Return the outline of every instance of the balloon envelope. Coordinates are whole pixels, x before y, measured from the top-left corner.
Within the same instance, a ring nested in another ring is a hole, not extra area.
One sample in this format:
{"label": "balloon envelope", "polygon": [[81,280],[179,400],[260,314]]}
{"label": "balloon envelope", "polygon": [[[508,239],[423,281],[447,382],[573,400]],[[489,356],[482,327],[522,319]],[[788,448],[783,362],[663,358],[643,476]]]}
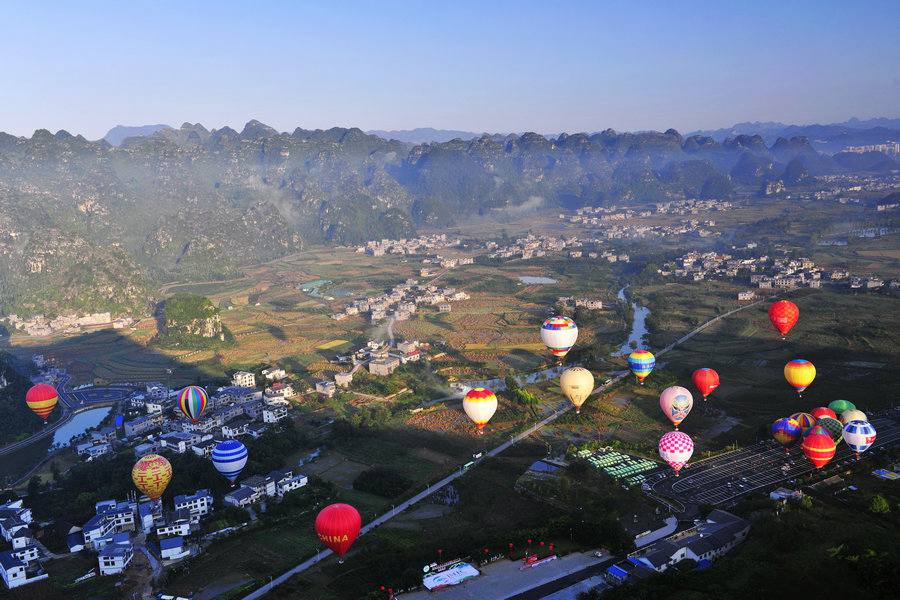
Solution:
{"label": "balloon envelope", "polygon": [[769,318],[774,327],[778,330],[783,338],[796,323],[799,317],[799,308],[793,303],[786,300],[781,300],[772,304],[769,309]]}
{"label": "balloon envelope", "polygon": [[478,387],[470,390],[465,396],[463,400],[463,407],[466,414],[476,425],[480,432],[495,413],[498,405],[497,397],[490,389]]}
{"label": "balloon envelope", "polygon": [[850,409],[841,413],[840,420],[845,424],[855,420],[868,421],[867,415],[861,411],[857,409]]}
{"label": "balloon envelope", "polygon": [[315,527],[316,533],[320,540],[338,556],[343,557],[357,538],[361,525],[361,517],[358,511],[351,505],[340,503],[336,503],[323,508],[318,514],[315,520]]}
{"label": "balloon envelope", "polygon": [[817,407],[810,411],[810,412],[817,420],[823,417],[830,417],[836,420],[837,415],[834,411],[827,407]]}
{"label": "balloon envelope", "polygon": [[800,438],[802,431],[798,422],[791,418],[783,418],[775,421],[771,427],[771,431],[773,438],[783,445],[788,445]]}
{"label": "balloon envelope", "polygon": [[820,426],[828,432],[836,443],[841,440],[843,431],[843,424],[838,419],[827,416],[823,416],[817,420],[817,426]]}
{"label": "balloon envelope", "polygon": [[45,383],[38,383],[30,388],[26,394],[26,403],[31,410],[38,416],[46,421],[58,402],[58,395],[57,391],[52,385]]}
{"label": "balloon envelope", "polygon": [[784,368],[784,376],[787,381],[798,393],[803,391],[812,383],[816,376],[816,369],[812,363],[804,359],[794,359],[786,364]]}
{"label": "balloon envelope", "polygon": [[860,420],[852,420],[845,425],[843,431],[843,436],[846,443],[854,452],[859,453],[866,451],[876,441],[876,430],[868,421]]}
{"label": "balloon envelope", "polygon": [[677,427],[688,415],[693,405],[693,399],[691,394],[686,388],[679,386],[672,386],[667,388],[661,393],[659,401],[660,407],[665,416]]}
{"label": "balloon envelope", "polygon": [[172,477],[172,467],[168,460],[160,455],[148,454],[139,459],[134,466],[132,472],[133,481],[137,489],[152,500],[157,501],[164,492]]}
{"label": "balloon envelope", "polygon": [[816,425],[816,419],[811,414],[803,412],[799,412],[791,415],[791,419],[795,420],[799,425],[803,433]]}
{"label": "balloon envelope", "polygon": [[701,368],[694,371],[692,375],[692,380],[694,384],[703,396],[704,400],[719,386],[720,380],[717,372],[710,368]]}
{"label": "balloon envelope", "polygon": [[677,474],[680,470],[690,459],[692,455],[694,447],[692,439],[688,435],[683,432],[677,431],[671,431],[663,435],[659,442],[659,456],[672,467]]}
{"label": "balloon envelope", "polygon": [[628,364],[630,369],[637,379],[641,382],[651,373],[655,365],[655,356],[649,351],[641,349],[630,353],[627,359]]}
{"label": "balloon envelope", "polygon": [[828,404],[828,408],[834,411],[837,415],[841,415],[844,411],[856,409],[855,405],[851,402],[843,399],[838,399],[833,401]]}
{"label": "balloon envelope", "polygon": [[578,329],[576,323],[572,319],[562,316],[554,316],[544,321],[541,330],[541,339],[554,356],[561,358],[565,356],[576,342],[578,334]]}
{"label": "balloon envelope", "polygon": [[244,444],[239,441],[234,439],[219,442],[214,448],[211,457],[213,464],[217,471],[233,483],[235,481],[246,464],[248,459],[248,452]]}
{"label": "balloon envelope", "polygon": [[190,385],[184,388],[179,395],[179,406],[183,414],[189,418],[192,422],[197,423],[207,404],[208,399],[206,391],[202,387]]}
{"label": "balloon envelope", "polygon": [[801,445],[802,450],[806,456],[815,467],[819,469],[826,465],[834,456],[836,452],[836,445],[830,434],[823,427],[815,426],[804,438]]}
{"label": "balloon envelope", "polygon": [[560,387],[563,392],[576,408],[576,412],[580,412],[580,408],[587,398],[592,393],[594,386],[594,378],[590,371],[582,367],[573,367],[564,371],[560,378]]}

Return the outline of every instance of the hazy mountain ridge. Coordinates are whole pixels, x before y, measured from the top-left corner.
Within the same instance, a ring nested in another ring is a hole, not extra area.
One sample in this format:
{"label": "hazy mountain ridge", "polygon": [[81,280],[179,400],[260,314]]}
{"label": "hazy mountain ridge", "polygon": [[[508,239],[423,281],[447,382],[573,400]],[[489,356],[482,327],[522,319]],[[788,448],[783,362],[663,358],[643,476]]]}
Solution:
{"label": "hazy mountain ridge", "polygon": [[[90,245],[94,263],[112,278],[72,277],[72,294],[84,298],[122,297],[114,312],[134,310],[134,297],[156,280],[228,277],[241,267],[294,252],[308,242],[357,243],[372,238],[405,236],[419,224],[446,225],[470,215],[489,215],[506,210],[608,203],[638,203],[681,197],[728,197],[737,185],[757,187],[775,178],[796,184],[811,176],[854,170],[884,171],[897,168],[897,163],[885,155],[826,156],[816,151],[805,137],[780,138],[768,146],[761,136],[740,135],[719,142],[709,136],[683,136],[676,131],[629,133],[562,134],[554,139],[532,133],[415,145],[387,140],[352,127],[282,132],[252,120],[240,132],[227,127],[210,131],[198,123],[127,139],[118,147],[62,132],[37,131],[30,139],[0,134],[0,252],[8,268],[0,274],[14,289],[13,298],[29,298],[27,310],[53,310],[62,303],[35,282],[41,281],[31,266],[35,260],[89,271],[91,267],[62,260],[67,251],[41,242],[51,229],[58,238]],[[24,302],[12,300],[9,304],[19,310]]]}
{"label": "hazy mountain ridge", "polygon": [[758,135],[768,144],[773,144],[779,137],[787,138],[801,136],[809,138],[815,149],[823,152],[836,153],[848,146],[880,144],[889,141],[900,141],[900,118],[889,118],[879,117],[865,120],[853,118],[840,123],[799,125],[787,124],[779,122],[742,122],[726,128],[694,131],[688,134],[709,137],[721,142],[742,135]]}

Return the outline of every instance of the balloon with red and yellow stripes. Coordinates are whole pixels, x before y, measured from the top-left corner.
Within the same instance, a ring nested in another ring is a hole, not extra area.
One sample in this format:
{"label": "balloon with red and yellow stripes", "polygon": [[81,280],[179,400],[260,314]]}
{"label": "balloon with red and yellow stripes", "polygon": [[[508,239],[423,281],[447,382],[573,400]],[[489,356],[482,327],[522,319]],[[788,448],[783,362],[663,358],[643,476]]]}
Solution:
{"label": "balloon with red and yellow stripes", "polygon": [[483,428],[493,416],[496,411],[498,404],[497,396],[489,389],[481,387],[477,387],[470,390],[465,396],[463,400],[463,407],[466,414],[475,424],[479,433],[483,433]]}
{"label": "balloon with red and yellow stripes", "polygon": [[31,387],[26,394],[26,402],[29,408],[39,417],[46,421],[58,402],[59,397],[57,391],[52,385],[45,383],[40,383]]}

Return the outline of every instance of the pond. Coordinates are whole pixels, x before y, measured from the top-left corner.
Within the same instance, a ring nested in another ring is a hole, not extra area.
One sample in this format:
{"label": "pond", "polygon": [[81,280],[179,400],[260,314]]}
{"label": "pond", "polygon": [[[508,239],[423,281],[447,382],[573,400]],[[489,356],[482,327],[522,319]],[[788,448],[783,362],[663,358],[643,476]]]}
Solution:
{"label": "pond", "polygon": [[[612,356],[620,356],[629,354],[636,348],[642,348],[644,345],[644,338],[648,332],[646,326],[646,318],[651,313],[649,309],[632,301],[633,319],[631,331],[628,338],[618,351],[614,352]],[[621,302],[626,300],[624,292],[625,286],[617,292],[617,297]]]}
{"label": "pond", "polygon": [[76,414],[70,421],[55,431],[53,439],[53,445],[59,445],[63,446],[67,445],[76,437],[84,433],[89,429],[96,427],[109,415],[112,407],[101,407]]}
{"label": "pond", "polygon": [[523,283],[528,285],[537,284],[552,284],[557,283],[557,280],[548,277],[534,276],[520,276],[518,279]]}

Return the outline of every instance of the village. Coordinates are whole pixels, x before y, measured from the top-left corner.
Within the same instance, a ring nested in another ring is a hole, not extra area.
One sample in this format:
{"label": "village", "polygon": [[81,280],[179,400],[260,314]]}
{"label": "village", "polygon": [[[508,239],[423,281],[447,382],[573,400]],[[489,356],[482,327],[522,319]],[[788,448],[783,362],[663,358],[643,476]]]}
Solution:
{"label": "village", "polygon": [[[852,289],[878,290],[885,285],[884,279],[874,276],[865,277],[853,275],[847,270],[840,269],[824,270],[808,257],[791,258],[785,250],[785,256],[775,257],[754,252],[758,247],[757,242],[748,242],[745,246],[738,248],[732,247],[734,254],[726,253],[692,251],[684,254],[673,263],[666,264],[657,271],[664,277],[674,277],[697,282],[710,278],[727,279],[736,282],[747,282],[761,290],[786,290],[800,288],[820,288],[824,282],[836,285],[845,285]],[[756,294],[752,291],[739,292],[737,299],[743,301],[755,300]],[[894,280],[887,285],[892,289],[900,288],[900,281]]]}
{"label": "village", "polygon": [[23,318],[15,314],[11,314],[6,317],[7,322],[16,329],[23,331],[30,336],[43,337],[55,334],[74,334],[90,328],[104,328],[123,329],[131,325],[135,321],[130,317],[123,317],[113,318],[110,312],[99,312],[79,316],[74,314],[61,315],[51,319],[41,314]]}

